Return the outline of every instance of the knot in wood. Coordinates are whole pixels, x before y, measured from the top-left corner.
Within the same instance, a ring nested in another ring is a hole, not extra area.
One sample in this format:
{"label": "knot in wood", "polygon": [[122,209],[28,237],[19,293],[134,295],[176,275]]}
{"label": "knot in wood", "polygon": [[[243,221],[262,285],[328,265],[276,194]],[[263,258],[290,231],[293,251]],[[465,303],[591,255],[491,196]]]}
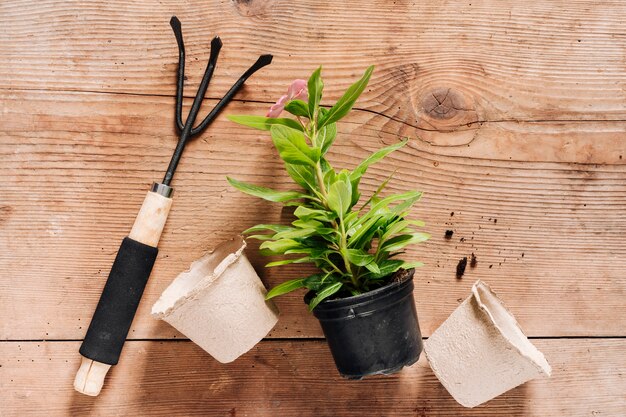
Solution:
{"label": "knot in wood", "polygon": [[241,16],[250,17],[262,17],[270,12],[272,0],[231,0],[237,11]]}
{"label": "knot in wood", "polygon": [[459,92],[450,88],[438,87],[426,93],[422,100],[423,109],[426,114],[432,118],[437,119],[451,119],[459,115],[459,113],[468,111],[465,100],[462,94]]}

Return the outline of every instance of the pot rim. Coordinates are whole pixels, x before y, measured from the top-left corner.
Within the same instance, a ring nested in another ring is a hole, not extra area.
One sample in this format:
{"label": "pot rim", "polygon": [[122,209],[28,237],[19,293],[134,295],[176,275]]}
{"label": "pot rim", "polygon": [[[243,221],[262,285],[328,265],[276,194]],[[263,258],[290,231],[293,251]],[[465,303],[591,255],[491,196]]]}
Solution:
{"label": "pot rim", "polygon": [[[313,311],[328,310],[357,305],[363,302],[367,302],[381,295],[390,295],[401,290],[412,283],[414,276],[415,268],[408,269],[408,277],[402,281],[392,282],[381,287],[361,294],[347,297],[322,301],[317,305]],[[304,298],[307,305],[310,300],[307,296],[312,292],[308,292]]]}
{"label": "pot rim", "polygon": [[[244,251],[247,245],[245,239],[240,235],[222,242],[212,250],[208,251],[200,258],[192,262],[188,269],[182,272],[176,276],[162,293],[159,298],[152,307],[151,314],[155,318],[163,320],[171,315],[177,310],[184,305],[200,296],[205,290],[218,282],[229,268],[235,263],[246,256]],[[226,249],[232,247],[231,251],[221,256],[216,266],[201,279],[183,293],[180,294],[169,294],[175,291],[177,283],[180,279],[184,279],[196,268],[200,268],[213,257],[218,255],[220,250]],[[169,299],[175,295],[178,297]]]}

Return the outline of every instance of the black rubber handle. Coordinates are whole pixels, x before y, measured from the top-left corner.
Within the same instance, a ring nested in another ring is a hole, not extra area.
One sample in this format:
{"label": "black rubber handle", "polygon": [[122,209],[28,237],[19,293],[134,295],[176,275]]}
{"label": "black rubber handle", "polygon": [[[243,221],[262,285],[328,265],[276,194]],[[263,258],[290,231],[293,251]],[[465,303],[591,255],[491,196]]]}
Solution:
{"label": "black rubber handle", "polygon": [[158,249],[126,237],[120,247],[80,350],[80,355],[95,361],[111,365],[117,364],[122,349],[135,314],[158,253]]}

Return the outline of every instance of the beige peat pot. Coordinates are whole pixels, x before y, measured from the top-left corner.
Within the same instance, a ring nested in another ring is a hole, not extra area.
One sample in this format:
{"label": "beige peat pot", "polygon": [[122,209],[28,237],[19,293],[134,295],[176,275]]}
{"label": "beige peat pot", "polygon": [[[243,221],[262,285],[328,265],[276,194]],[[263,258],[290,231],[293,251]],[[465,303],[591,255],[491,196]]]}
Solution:
{"label": "beige peat pot", "polygon": [[270,332],[278,320],[278,310],[272,302],[265,300],[266,289],[245,255],[244,250],[246,246],[244,239],[240,237],[222,244],[213,251],[192,264],[189,270],[180,274],[164,292],[152,308],[152,315],[167,322],[188,337],[220,362],[225,363],[231,362],[248,351]]}
{"label": "beige peat pot", "polygon": [[425,353],[432,369],[440,381],[457,402],[466,407],[475,407],[527,381],[540,376],[550,376],[551,368],[541,352],[525,336],[515,319],[488,285],[479,280],[472,288],[472,293],[431,336],[424,344]]}

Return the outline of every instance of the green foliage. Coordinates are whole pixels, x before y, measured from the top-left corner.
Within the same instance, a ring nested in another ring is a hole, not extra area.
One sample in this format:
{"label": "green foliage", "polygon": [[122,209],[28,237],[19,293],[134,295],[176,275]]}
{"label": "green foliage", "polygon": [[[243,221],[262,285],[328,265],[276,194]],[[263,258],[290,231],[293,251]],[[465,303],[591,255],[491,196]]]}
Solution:
{"label": "green foliage", "polygon": [[321,78],[321,66],[316,70],[315,70],[309,79],[307,84],[309,101],[309,111],[310,119],[315,120],[316,118],[316,112],[319,108],[320,101],[322,96],[323,86],[323,82]]}
{"label": "green foliage", "polygon": [[305,286],[305,279],[301,278],[302,279],[296,279],[287,281],[280,284],[271,289],[266,295],[266,299],[270,299],[276,296],[284,294],[303,287]]}
{"label": "green foliage", "polygon": [[325,155],[332,144],[333,143],[337,133],[336,123],[332,123],[323,127],[318,134],[317,141],[321,151],[321,156]]}
{"label": "green foliage", "polygon": [[374,67],[368,68],[362,78],[350,87],[330,109],[321,106],[323,87],[320,67],[308,79],[308,103],[300,100],[292,100],[286,103],[285,110],[295,116],[296,120],[288,118],[270,118],[255,116],[230,116],[232,121],[258,129],[270,131],[273,143],[285,165],[287,173],[302,190],[298,191],[278,191],[227,178],[231,185],[245,193],[271,201],[293,206],[295,219],[290,225],[261,224],[244,231],[249,237],[261,240],[260,251],[266,255],[280,255],[288,257],[268,263],[267,267],[304,263],[314,264],[320,271],[307,277],[289,280],[271,289],[267,295],[268,299],[301,288],[308,288],[314,295],[309,304],[310,310],[329,297],[359,294],[387,284],[395,271],[421,266],[421,262],[406,262],[397,258],[409,245],[427,240],[429,235],[419,230],[425,223],[406,218],[411,208],[421,197],[421,192],[411,191],[381,197],[393,174],[389,176],[361,206],[357,207],[360,197],[359,187],[361,179],[371,165],[406,145],[406,140],[387,146],[373,153],[351,170],[336,171],[325,157],[337,135],[337,122],[347,115],[367,85]]}
{"label": "green foliage", "polygon": [[311,197],[303,193],[295,191],[289,191],[283,192],[239,181],[229,177],[226,178],[232,186],[245,193],[274,202],[284,202],[301,198],[311,198]]}
{"label": "green foliage", "polygon": [[332,210],[338,217],[341,222],[345,216],[351,207],[352,187],[349,181],[335,179],[335,182],[330,185],[326,200],[328,208]]}
{"label": "green foliage", "polygon": [[335,122],[347,115],[352,108],[354,104],[366,87],[373,71],[374,67],[370,65],[367,69],[361,79],[351,86],[331,109],[321,117],[318,123],[318,127],[320,128],[324,126]]}
{"label": "green foliage", "polygon": [[296,116],[307,117],[309,116],[309,104],[301,100],[290,100],[285,106],[285,110],[292,114]]}
{"label": "green foliage", "polygon": [[302,130],[303,128],[301,124],[294,120],[289,118],[272,118],[260,116],[229,115],[228,119],[239,124],[261,130],[269,131],[273,125],[277,124],[286,126],[298,130]]}
{"label": "green foliage", "polygon": [[314,168],[320,159],[321,153],[319,148],[308,146],[304,134],[300,131],[283,125],[273,124],[270,130],[272,139],[277,150],[280,156],[285,162],[297,165],[308,165]]}

